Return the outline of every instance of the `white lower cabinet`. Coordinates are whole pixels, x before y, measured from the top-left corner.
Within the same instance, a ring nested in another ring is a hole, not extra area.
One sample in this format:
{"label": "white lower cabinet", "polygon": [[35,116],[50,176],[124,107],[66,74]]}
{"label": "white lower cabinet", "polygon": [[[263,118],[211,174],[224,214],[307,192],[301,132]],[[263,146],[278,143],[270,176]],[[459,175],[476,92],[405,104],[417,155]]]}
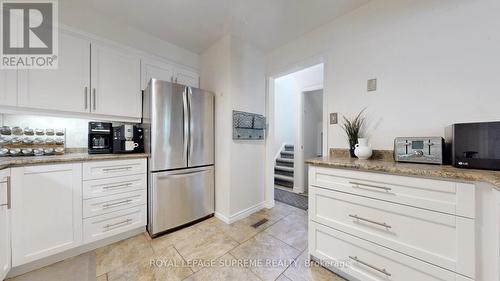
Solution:
{"label": "white lower cabinet", "polygon": [[10,169],[5,169],[0,171],[0,280],[3,280],[5,278],[11,267],[11,222],[10,218],[11,210],[11,196],[10,173]]}
{"label": "white lower cabinet", "polygon": [[12,265],[17,266],[67,250],[82,244],[82,163],[66,164],[22,167],[12,168]]}
{"label": "white lower cabinet", "polygon": [[127,231],[142,227],[146,225],[146,159],[134,159],[132,160],[123,160],[109,161],[89,162],[83,164],[83,191],[84,195],[83,204],[83,229],[84,243],[89,243]]}
{"label": "white lower cabinet", "polygon": [[476,280],[476,230],[474,185],[469,184],[396,176],[365,172],[330,169],[319,167],[309,167],[309,254],[322,261],[344,261],[340,265],[333,263],[333,269],[341,273],[362,280],[416,280]]}
{"label": "white lower cabinet", "polygon": [[[10,269],[11,259],[13,268],[115,235],[142,228],[146,225],[146,159],[126,159],[120,160],[18,167],[0,171],[0,222],[0,281]],[[7,204],[7,179],[10,174],[11,210],[2,204]],[[12,255],[10,248],[12,244]]]}
{"label": "white lower cabinet", "polygon": [[443,281],[472,280],[467,278],[460,279],[456,279],[457,274],[452,272],[400,253],[345,233],[332,228],[327,227],[312,221],[309,225],[309,232],[310,238],[313,244],[309,244],[311,254],[315,257],[321,260],[332,269],[349,275],[363,281],[367,280],[374,281],[390,280],[399,281]]}

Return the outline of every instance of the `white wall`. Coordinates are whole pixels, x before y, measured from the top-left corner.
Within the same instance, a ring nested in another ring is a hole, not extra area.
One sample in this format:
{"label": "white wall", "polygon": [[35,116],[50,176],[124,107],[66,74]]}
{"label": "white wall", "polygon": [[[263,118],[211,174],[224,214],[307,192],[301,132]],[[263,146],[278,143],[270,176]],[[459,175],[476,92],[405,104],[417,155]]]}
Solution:
{"label": "white wall", "polygon": [[297,123],[295,122],[297,113],[296,110],[299,96],[297,92],[296,79],[295,75],[286,75],[288,76],[281,77],[275,80],[274,95],[274,137],[273,154],[276,155],[281,149],[282,144],[295,144],[296,130]]}
{"label": "white wall", "polygon": [[[443,135],[445,126],[458,122],[500,120],[500,99],[497,86],[500,42],[500,2],[496,0],[480,0],[476,1],[462,0],[374,0],[368,4],[272,52],[268,57],[268,73],[279,73],[305,60],[324,55],[326,62],[325,94],[328,101],[328,112],[338,112],[342,115],[352,116],[368,105],[369,133],[373,147],[379,149],[392,149],[394,136],[414,136]],[[328,147],[347,148],[347,141],[339,125],[329,125],[328,130]],[[371,78],[378,78],[378,91],[369,95],[366,91],[366,81]]]}
{"label": "white wall", "polygon": [[249,208],[263,204],[264,200],[264,175],[265,149],[264,141],[232,141],[232,110],[246,111],[265,115],[265,84],[266,64],[264,54],[234,36],[226,36],[203,53],[200,58],[201,84],[202,88],[212,91],[216,94],[216,214],[232,221],[239,213]]}
{"label": "white wall", "polygon": [[231,151],[227,148],[231,147],[232,137],[231,131],[232,125],[231,105],[230,92],[230,59],[229,55],[231,46],[231,40],[230,36],[226,36],[201,54],[200,59],[200,86],[215,93],[215,163],[216,167],[215,172],[215,198],[216,212],[228,217],[230,213],[229,208],[231,186]]}
{"label": "white wall", "polygon": [[60,23],[116,42],[155,55],[165,58],[183,65],[198,69],[199,65],[199,55],[179,47],[175,45],[148,34],[124,23],[116,21],[86,7],[83,2],[67,1],[59,1],[59,19]]}

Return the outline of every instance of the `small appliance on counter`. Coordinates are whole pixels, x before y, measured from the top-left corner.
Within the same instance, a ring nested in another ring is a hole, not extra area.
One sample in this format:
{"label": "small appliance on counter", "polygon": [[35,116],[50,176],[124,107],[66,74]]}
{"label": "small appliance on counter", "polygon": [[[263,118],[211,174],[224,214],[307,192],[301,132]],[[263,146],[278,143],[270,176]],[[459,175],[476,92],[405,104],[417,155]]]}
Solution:
{"label": "small appliance on counter", "polygon": [[397,137],[394,142],[394,153],[395,161],[400,162],[424,163],[431,164],[444,164],[445,158],[445,143],[443,137]]}
{"label": "small appliance on counter", "polygon": [[500,170],[500,122],[482,122],[480,123],[468,123],[454,124],[446,128],[446,144],[451,155],[451,162],[453,166],[461,168]]}
{"label": "small appliance on counter", "polygon": [[144,152],[144,138],[143,129],[137,126],[133,125],[120,125],[122,126],[113,127],[113,145],[112,149],[113,153],[140,153]]}
{"label": "small appliance on counter", "polygon": [[112,124],[103,122],[89,122],[88,139],[88,154],[97,154],[112,153]]}
{"label": "small appliance on counter", "polygon": [[34,129],[27,127],[23,129],[23,128],[16,126],[17,127],[2,126],[0,129],[0,156],[32,156],[55,155],[60,155],[65,153],[66,135],[66,129],[44,129],[38,128]]}

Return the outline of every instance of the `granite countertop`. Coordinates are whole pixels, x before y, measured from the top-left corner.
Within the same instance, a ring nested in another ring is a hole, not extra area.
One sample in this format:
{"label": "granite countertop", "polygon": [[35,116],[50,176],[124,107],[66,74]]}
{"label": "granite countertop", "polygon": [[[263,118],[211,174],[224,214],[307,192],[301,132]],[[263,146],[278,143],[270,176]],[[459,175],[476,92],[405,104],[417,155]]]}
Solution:
{"label": "granite countertop", "polygon": [[87,153],[65,153],[64,155],[42,156],[30,156],[8,157],[0,157],[0,169],[19,166],[33,165],[44,164],[51,164],[73,162],[98,161],[103,160],[135,159],[140,158],[145,158],[149,156],[144,153],[118,154],[96,154],[90,155]]}
{"label": "granite countertop", "polygon": [[429,178],[448,179],[471,182],[483,182],[491,184],[500,190],[500,171],[475,170],[471,169],[461,169],[448,165],[417,164],[396,162],[393,160],[384,159],[378,160],[362,160],[345,157],[331,157],[326,157],[307,160],[306,163],[311,165],[335,168],[388,173],[397,175],[426,177]]}

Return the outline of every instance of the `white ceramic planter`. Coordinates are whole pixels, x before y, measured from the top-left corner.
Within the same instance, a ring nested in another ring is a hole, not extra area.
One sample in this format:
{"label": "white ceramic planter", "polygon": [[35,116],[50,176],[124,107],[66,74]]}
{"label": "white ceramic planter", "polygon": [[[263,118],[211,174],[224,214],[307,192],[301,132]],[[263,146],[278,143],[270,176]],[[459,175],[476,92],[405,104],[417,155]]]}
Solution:
{"label": "white ceramic planter", "polygon": [[354,152],[357,157],[362,160],[366,160],[370,158],[372,155],[372,149],[368,144],[368,139],[364,138],[359,138],[358,140],[358,144],[355,145],[355,150]]}

